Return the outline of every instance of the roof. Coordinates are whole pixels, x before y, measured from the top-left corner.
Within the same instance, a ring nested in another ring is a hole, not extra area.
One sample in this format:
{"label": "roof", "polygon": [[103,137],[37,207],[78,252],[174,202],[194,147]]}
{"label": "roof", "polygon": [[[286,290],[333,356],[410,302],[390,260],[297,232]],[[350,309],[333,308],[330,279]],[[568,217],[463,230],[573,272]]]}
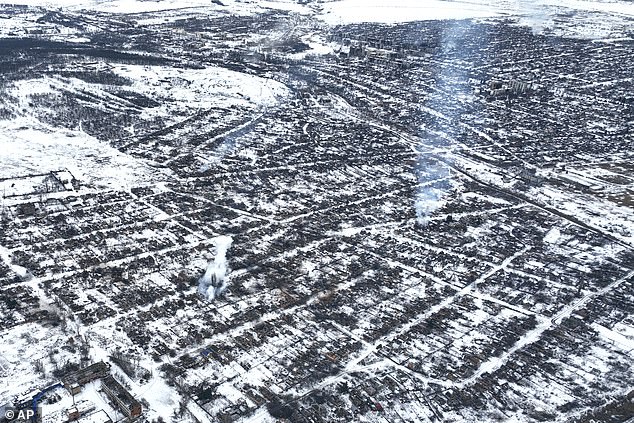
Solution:
{"label": "roof", "polygon": [[81,423],[111,423],[112,421],[104,410],[99,410],[99,411],[84,417],[81,418],[76,422]]}
{"label": "roof", "polygon": [[106,386],[112,393],[114,395],[126,405],[130,408],[134,405],[139,404],[137,400],[117,381],[110,375],[102,379],[102,384]]}

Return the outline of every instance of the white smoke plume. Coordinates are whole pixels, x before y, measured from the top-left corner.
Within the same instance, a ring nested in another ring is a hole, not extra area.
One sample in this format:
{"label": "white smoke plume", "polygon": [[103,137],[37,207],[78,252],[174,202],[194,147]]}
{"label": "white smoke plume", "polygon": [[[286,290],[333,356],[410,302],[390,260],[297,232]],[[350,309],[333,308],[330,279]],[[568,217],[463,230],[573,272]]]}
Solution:
{"label": "white smoke plume", "polygon": [[534,34],[540,34],[554,26],[553,12],[545,2],[538,0],[515,0],[515,11],[519,18],[519,22],[530,27]]}
{"label": "white smoke plume", "polygon": [[[459,62],[467,60],[467,54],[463,47],[478,27],[472,23],[457,21],[447,22],[442,35],[441,45],[436,58],[439,64],[436,70],[436,86],[437,92],[432,95],[426,104],[427,108],[439,113],[431,115],[429,126],[430,131],[426,131],[426,140],[421,150],[432,148],[438,150],[450,149],[452,144],[461,134],[463,129],[460,123],[465,107],[465,102],[470,94],[468,88],[468,75]],[[432,213],[443,206],[446,193],[450,190],[451,184],[447,181],[450,174],[449,166],[436,158],[432,153],[421,153],[415,170],[419,184],[414,201],[414,205],[417,217],[417,223],[423,226],[427,225]],[[445,157],[444,162],[449,159]]]}
{"label": "white smoke plume", "polygon": [[213,261],[209,262],[205,274],[200,278],[198,290],[201,295],[205,296],[208,300],[213,300],[222,294],[226,289],[226,278],[228,271],[228,265],[226,255],[228,250],[231,246],[233,239],[227,235],[215,238],[216,253]]}
{"label": "white smoke plume", "polygon": [[450,175],[449,168],[445,165],[429,159],[420,160],[417,167],[417,176],[420,184],[417,190],[414,204],[417,217],[417,223],[422,226],[426,226],[432,213],[443,206],[445,202],[444,198],[447,192],[451,188],[447,179]]}

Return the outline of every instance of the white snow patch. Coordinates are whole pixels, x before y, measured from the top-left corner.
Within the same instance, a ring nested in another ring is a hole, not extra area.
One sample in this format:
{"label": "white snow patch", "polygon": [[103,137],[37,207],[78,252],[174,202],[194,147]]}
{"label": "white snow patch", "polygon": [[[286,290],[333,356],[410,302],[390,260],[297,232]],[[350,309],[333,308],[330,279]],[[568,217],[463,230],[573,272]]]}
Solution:
{"label": "white snow patch", "polygon": [[634,340],[622,334],[610,329],[596,323],[592,323],[592,328],[599,333],[599,335],[605,339],[610,343],[618,346],[624,350],[629,352],[634,356]]}
{"label": "white snow patch", "polygon": [[557,243],[561,236],[560,230],[556,228],[552,228],[546,235],[543,239],[545,243],[553,244]]}
{"label": "white snow patch", "polygon": [[125,189],[143,183],[150,183],[153,179],[149,175],[157,175],[156,169],[150,169],[146,164],[111,147],[84,132],[49,128],[30,118],[20,118],[15,120],[0,122],[0,177],[9,177],[22,176],[29,173],[39,173],[67,168],[83,185],[92,185],[104,188]]}
{"label": "white snow patch", "polygon": [[333,25],[365,22],[384,23],[391,23],[430,20],[479,18],[500,16],[500,12],[493,7],[483,4],[479,4],[471,2],[457,1],[427,0],[423,2],[418,0],[342,0],[330,3],[324,6],[324,13],[322,17],[326,22]]}
{"label": "white snow patch", "polygon": [[304,6],[290,0],[245,1],[241,0],[222,0],[222,5],[216,4],[208,0],[77,0],[11,0],[10,4],[16,4],[49,8],[50,9],[62,8],[70,10],[92,10],[102,12],[123,14],[156,12],[189,9],[195,9],[199,11],[219,13],[227,13],[245,15],[264,12],[268,9],[284,10],[297,13],[307,13],[308,9]]}

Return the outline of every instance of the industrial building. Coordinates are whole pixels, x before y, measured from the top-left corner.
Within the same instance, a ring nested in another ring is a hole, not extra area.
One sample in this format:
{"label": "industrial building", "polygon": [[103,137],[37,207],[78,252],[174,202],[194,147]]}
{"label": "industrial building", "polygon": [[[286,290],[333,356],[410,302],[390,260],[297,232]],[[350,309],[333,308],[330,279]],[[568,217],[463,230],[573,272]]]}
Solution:
{"label": "industrial building", "polygon": [[102,387],[103,391],[107,396],[130,421],[135,419],[141,415],[142,411],[142,407],[140,403],[117,381],[113,377],[109,375],[102,380]]}

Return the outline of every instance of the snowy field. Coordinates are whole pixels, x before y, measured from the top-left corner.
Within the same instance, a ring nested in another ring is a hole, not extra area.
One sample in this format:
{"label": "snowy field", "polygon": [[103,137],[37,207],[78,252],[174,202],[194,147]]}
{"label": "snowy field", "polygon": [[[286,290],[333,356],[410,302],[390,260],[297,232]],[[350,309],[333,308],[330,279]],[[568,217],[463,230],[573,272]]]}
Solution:
{"label": "snowy field", "polygon": [[[73,78],[43,78],[35,80],[16,81],[8,91],[15,100],[15,120],[0,120],[0,178],[5,178],[65,169],[89,185],[117,189],[127,189],[135,184],[160,181],[169,172],[151,167],[145,162],[123,153],[83,131],[81,127],[63,129],[49,125],[36,117],[29,106],[35,97],[45,94],[72,93],[88,93],[96,99],[95,106],[107,113],[117,109],[123,112],[131,105],[105,91],[102,85],[89,83]],[[141,116],[147,119],[160,119],[167,123],[174,123],[197,110],[214,107],[227,109],[238,106],[243,110],[257,110],[275,105],[289,93],[285,86],[277,82],[216,67],[199,70],[186,70],[155,66],[116,65],[112,69],[114,73],[131,81],[130,90],[160,101],[160,106],[144,110]],[[129,127],[131,137],[135,132],[134,127]]]}
{"label": "snowy field", "polygon": [[323,9],[323,16],[326,21],[333,24],[363,22],[380,22],[389,23],[422,20],[480,18],[502,16],[546,19],[555,10],[574,10],[612,14],[630,17],[634,16],[634,3],[622,0],[532,0],[528,1],[512,0],[495,1],[491,0],[458,1],[438,0],[421,1],[417,0],[334,0],[302,4],[292,0],[246,1],[224,0],[219,4],[205,0],[157,0],[153,1],[131,0],[15,0],[10,3],[49,8],[62,8],[66,10],[80,10],[85,9],[111,13],[145,13],[180,9],[203,8],[209,13],[215,11],[248,14],[261,12],[267,9],[274,9],[306,14],[313,10]]}
{"label": "snowy field", "polygon": [[150,182],[151,171],[146,164],[132,158],[80,131],[67,131],[46,127],[42,123],[28,119],[19,119],[12,121],[0,121],[0,176],[4,178],[39,173],[66,168],[72,173],[92,185],[117,189],[125,189],[141,181]]}
{"label": "snowy field", "polygon": [[[131,0],[47,0],[17,0],[12,4],[20,4],[73,13],[78,13],[83,10],[117,14],[134,15],[139,25],[154,25],[186,18],[194,18],[202,16],[253,16],[270,11],[287,12],[333,26],[360,23],[378,23],[393,24],[417,21],[474,19],[481,21],[509,20],[523,26],[531,27],[534,32],[588,39],[618,39],[629,36],[634,18],[634,3],[621,0],[610,1],[560,0],[535,0],[531,1],[505,0],[496,1],[488,0],[460,1],[434,0],[425,1],[411,0],[339,0],[301,4],[293,0],[252,1],[225,0],[219,4],[205,0],[161,0],[153,1]],[[34,21],[16,15],[9,19],[0,20],[0,34],[14,34],[25,28],[37,28]],[[76,29],[62,26],[59,35],[50,38],[67,41],[86,42],[90,40],[74,36]],[[316,43],[313,53],[329,52],[322,42]]]}
{"label": "snowy field", "polygon": [[487,4],[479,4],[475,2],[450,2],[439,0],[433,0],[424,2],[413,0],[398,0],[394,1],[376,0],[342,0],[325,4],[323,19],[330,24],[343,24],[364,22],[387,23],[405,22],[423,20],[462,19],[494,17],[501,16],[504,10]]}
{"label": "snowy field", "polygon": [[62,8],[66,10],[92,10],[101,12],[129,14],[157,12],[183,9],[204,8],[204,13],[210,13],[228,11],[232,13],[245,14],[259,13],[267,9],[287,10],[294,12],[304,12],[308,9],[298,5],[296,1],[288,0],[255,1],[223,0],[221,5],[208,0],[156,0],[152,1],[136,0],[107,0],[103,1],[95,0],[17,0],[10,3],[49,8]]}
{"label": "snowy field", "polygon": [[[153,1],[131,0],[15,0],[10,3],[42,7],[51,9],[60,8],[67,11],[93,10],[101,12],[127,14],[143,14],[181,10],[183,14],[189,11],[201,14],[228,14],[251,15],[270,10],[279,10],[306,15],[314,14],[327,23],[333,25],[367,22],[380,23],[393,23],[430,20],[508,18],[517,20],[520,24],[530,26],[539,32],[548,30],[579,37],[609,37],[615,27],[631,27],[634,16],[634,3],[622,0],[611,1],[607,0],[533,0],[529,1],[511,0],[494,1],[490,0],[458,1],[436,0],[421,1],[417,0],[335,0],[302,4],[292,0],[249,1],[225,0],[219,4],[205,0],[159,0]],[[572,19],[574,25],[562,27],[561,14],[579,13]],[[608,16],[611,22],[604,22]],[[3,26],[12,24],[7,21]]]}
{"label": "snowy field", "polygon": [[[605,38],[619,35],[631,27],[634,16],[634,3],[625,1],[613,1],[601,0],[595,1],[573,0],[538,0],[524,1],[512,0],[492,1],[488,0],[458,1],[433,0],[429,1],[407,0],[341,0],[326,3],[321,17],[328,23],[334,25],[366,22],[381,23],[394,23],[430,20],[508,18],[530,27],[539,33],[547,31],[563,35],[585,38]],[[560,19],[561,15],[568,16],[565,20]],[[571,12],[576,16],[570,17]]]}

